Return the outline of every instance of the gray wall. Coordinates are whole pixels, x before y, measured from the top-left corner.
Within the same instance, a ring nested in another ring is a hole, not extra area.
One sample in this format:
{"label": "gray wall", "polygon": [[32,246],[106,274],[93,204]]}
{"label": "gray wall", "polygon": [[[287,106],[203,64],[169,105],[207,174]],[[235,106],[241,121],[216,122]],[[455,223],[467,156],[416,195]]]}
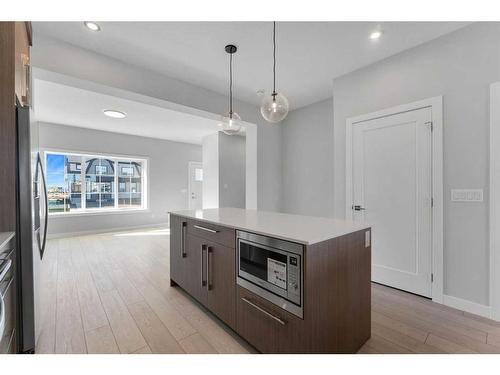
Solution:
{"label": "gray wall", "polygon": [[[60,41],[35,34],[32,52],[32,66],[39,68],[117,88],[169,101],[214,113],[223,113],[227,111],[228,100],[226,96],[200,87],[146,70]],[[282,186],[281,175],[281,127],[271,125],[265,122],[260,114],[259,108],[236,100],[234,104],[235,111],[239,113],[243,120],[254,123],[258,126],[258,153],[257,178],[258,208],[273,211],[279,211],[281,207],[281,190]]]}
{"label": "gray wall", "polygon": [[219,207],[230,207],[245,208],[246,199],[245,198],[246,158],[246,139],[242,136],[232,136],[219,132],[219,187],[220,191],[219,198]]}
{"label": "gray wall", "polygon": [[[444,294],[487,305],[489,301],[488,202],[489,84],[500,80],[500,23],[477,23],[362,69],[333,80],[333,124],[328,101],[320,103],[292,112],[283,125],[284,140],[283,151],[284,159],[293,158],[293,144],[301,150],[301,156],[307,161],[284,161],[283,178],[285,195],[283,207],[292,212],[309,213],[313,209],[323,216],[344,217],[345,197],[345,124],[347,118],[394,106],[443,94],[444,109]],[[318,187],[316,183],[320,170],[326,168],[322,164],[332,155],[322,154],[312,160],[308,154],[316,152],[318,140],[330,139],[329,146],[321,146],[325,150],[333,149],[333,179],[324,180],[324,186]],[[485,188],[485,203],[455,203],[450,201],[451,188]],[[334,192],[333,212],[328,199],[321,193]],[[318,132],[309,134],[307,130],[311,126]],[[319,208],[324,203],[326,208]]]}
{"label": "gray wall", "polygon": [[53,124],[40,123],[39,134],[40,149],[59,149],[103,153],[148,157],[148,167],[149,208],[147,212],[129,213],[120,213],[86,216],[64,216],[57,218],[53,217],[49,218],[49,234],[56,234],[99,230],[146,225],[166,224],[168,220],[167,212],[173,210],[188,209],[188,161],[202,161],[202,151],[201,146],[189,144],[87,129]]}
{"label": "gray wall", "polygon": [[333,177],[333,103],[332,98],[297,110],[290,113],[283,124],[283,196],[282,207],[284,212],[295,214],[329,217],[333,216],[334,208]]}

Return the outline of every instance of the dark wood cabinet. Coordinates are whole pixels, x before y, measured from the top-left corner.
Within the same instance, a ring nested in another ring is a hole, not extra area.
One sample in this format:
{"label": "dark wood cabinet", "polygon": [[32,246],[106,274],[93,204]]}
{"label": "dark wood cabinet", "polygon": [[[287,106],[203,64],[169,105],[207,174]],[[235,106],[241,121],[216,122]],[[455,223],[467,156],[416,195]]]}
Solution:
{"label": "dark wood cabinet", "polygon": [[235,231],[236,230],[171,214],[171,280],[185,290],[258,350],[264,353],[355,353],[370,338],[371,330],[371,245],[366,241],[368,228],[317,243],[304,246],[303,279],[303,318],[298,317],[236,283],[236,263],[237,257]]}
{"label": "dark wood cabinet", "polygon": [[173,285],[177,284],[198,301],[205,306],[233,329],[236,324],[235,287],[235,248],[234,241],[235,237],[234,230],[228,229],[184,219],[175,215],[171,215],[170,220],[171,235],[170,254],[170,277]]}
{"label": "dark wood cabinet", "polygon": [[186,230],[187,221],[178,216],[171,215],[170,218],[170,275],[171,283],[175,283],[180,285],[184,285],[185,275],[185,268],[184,263],[185,252]]}
{"label": "dark wood cabinet", "polygon": [[208,243],[207,252],[207,267],[208,273],[207,277],[208,303],[208,308],[223,321],[235,330],[236,322],[235,289],[236,278],[235,280],[235,249],[215,243]]}
{"label": "dark wood cabinet", "polygon": [[206,242],[204,239],[194,236],[188,234],[186,242],[186,257],[183,259],[186,275],[184,282],[181,286],[193,297],[198,300],[202,304],[207,306],[207,269],[206,265],[207,253],[208,252]]}

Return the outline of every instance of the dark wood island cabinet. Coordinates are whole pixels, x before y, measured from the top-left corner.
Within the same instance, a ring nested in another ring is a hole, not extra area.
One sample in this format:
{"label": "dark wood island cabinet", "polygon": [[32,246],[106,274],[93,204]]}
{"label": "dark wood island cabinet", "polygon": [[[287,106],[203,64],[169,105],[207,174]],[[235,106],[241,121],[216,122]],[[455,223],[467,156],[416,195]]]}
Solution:
{"label": "dark wood island cabinet", "polygon": [[[170,214],[170,276],[172,285],[178,285],[262,353],[354,353],[370,338],[371,326],[371,229],[356,223],[335,222],[330,219],[311,218],[292,215],[265,213],[253,210],[227,209],[213,209],[200,211],[183,211]],[[293,242],[303,247],[302,316],[284,308],[262,294],[238,284],[238,229]],[[306,226],[303,239],[296,223],[302,223]],[[323,225],[327,231],[316,230],[313,225]],[[329,224],[334,224],[337,228],[328,229]]]}

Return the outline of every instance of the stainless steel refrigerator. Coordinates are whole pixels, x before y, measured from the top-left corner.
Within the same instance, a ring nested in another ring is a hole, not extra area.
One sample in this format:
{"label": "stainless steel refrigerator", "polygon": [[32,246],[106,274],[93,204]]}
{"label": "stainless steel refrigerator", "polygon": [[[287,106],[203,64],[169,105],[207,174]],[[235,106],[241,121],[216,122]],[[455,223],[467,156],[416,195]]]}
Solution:
{"label": "stainless steel refrigerator", "polygon": [[17,195],[17,249],[18,313],[18,351],[22,353],[34,353],[36,345],[36,329],[35,324],[37,312],[38,291],[40,287],[37,277],[37,270],[42,262],[46,245],[48,204],[45,177],[43,166],[38,146],[38,126],[36,122],[30,121],[32,111],[30,107],[24,107],[17,102],[16,112],[17,116],[17,137],[18,169],[17,184],[18,188]]}

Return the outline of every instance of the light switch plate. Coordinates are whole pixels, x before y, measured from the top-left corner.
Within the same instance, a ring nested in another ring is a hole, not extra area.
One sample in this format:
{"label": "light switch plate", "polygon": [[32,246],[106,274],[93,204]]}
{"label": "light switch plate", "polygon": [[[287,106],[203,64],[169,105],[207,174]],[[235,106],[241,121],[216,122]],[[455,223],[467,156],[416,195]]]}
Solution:
{"label": "light switch plate", "polygon": [[452,189],[451,192],[451,201],[456,202],[483,202],[483,189]]}

